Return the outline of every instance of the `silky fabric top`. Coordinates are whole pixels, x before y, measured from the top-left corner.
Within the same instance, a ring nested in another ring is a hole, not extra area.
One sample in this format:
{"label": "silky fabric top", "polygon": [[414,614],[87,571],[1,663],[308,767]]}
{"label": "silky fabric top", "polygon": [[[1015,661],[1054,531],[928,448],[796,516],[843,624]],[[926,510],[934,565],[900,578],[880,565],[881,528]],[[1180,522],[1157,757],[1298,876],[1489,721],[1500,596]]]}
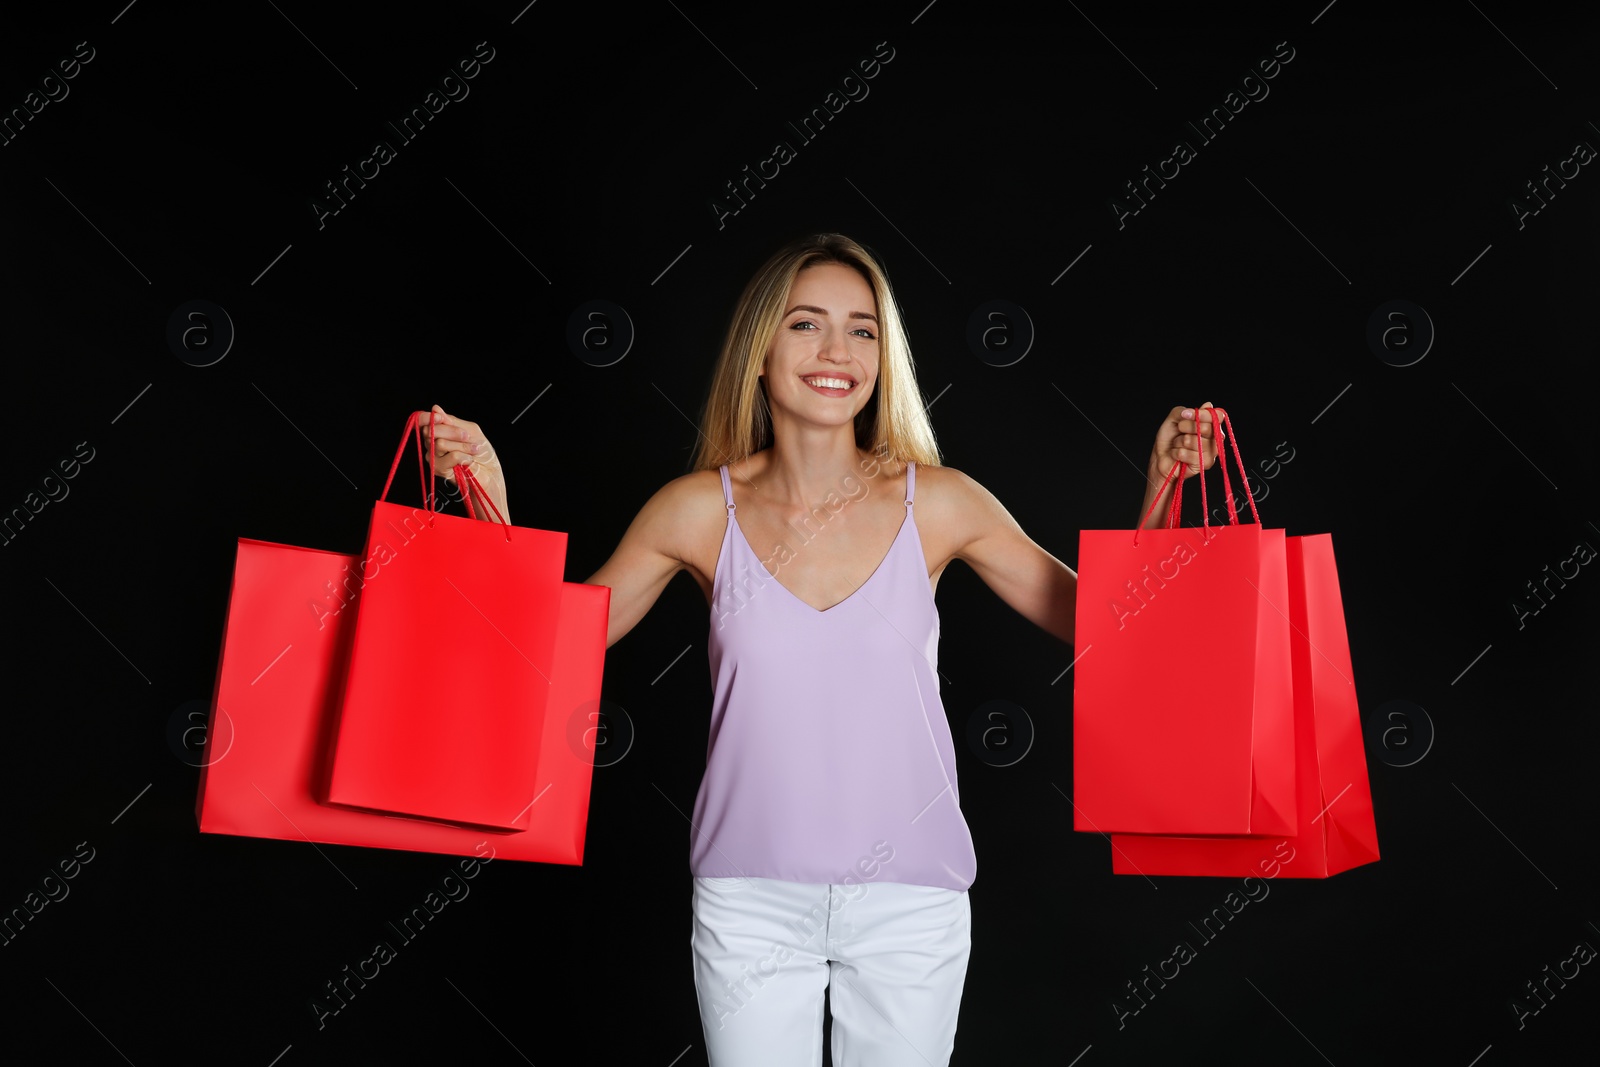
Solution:
{"label": "silky fabric top", "polygon": [[953,739],[939,694],[937,663],[939,619],[913,514],[915,464],[907,464],[904,519],[885,557],[865,583],[846,599],[822,611],[799,599],[769,573],[737,524],[727,466],[720,468],[728,519],[713,580],[709,656],[714,691],[706,769],[696,798],[691,827],[691,872],[698,877],[762,877],[802,883],[900,882],[966,890],[974,880],[976,860],[969,828],[960,809]]}

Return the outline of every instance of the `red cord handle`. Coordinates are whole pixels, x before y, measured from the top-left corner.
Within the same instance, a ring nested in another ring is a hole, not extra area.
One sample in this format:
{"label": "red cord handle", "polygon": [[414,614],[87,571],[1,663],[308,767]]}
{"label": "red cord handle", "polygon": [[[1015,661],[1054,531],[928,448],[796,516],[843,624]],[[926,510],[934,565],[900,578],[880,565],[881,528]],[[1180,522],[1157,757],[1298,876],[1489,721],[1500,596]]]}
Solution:
{"label": "red cord handle", "polygon": [[[380,499],[386,499],[403,456],[407,437],[415,436],[424,505],[428,515],[429,528],[433,525],[433,517],[437,510],[431,480],[426,476],[429,468],[423,453],[421,422],[416,412],[412,412],[407,422]],[[507,542],[511,541],[510,526],[466,464],[457,464],[454,469],[459,483],[462,487],[469,514],[477,518],[471,503],[471,492],[476,490],[494,512],[505,529]],[[433,452],[434,413],[430,411],[428,419],[428,456]]]}
{"label": "red cord handle", "polygon": [[497,518],[505,526],[507,542],[510,542],[510,524],[506,521],[493,500],[467,464],[457,464],[454,469],[458,485],[463,486],[463,498],[471,517],[477,519],[477,513],[472,504],[472,495],[475,491],[487,507],[484,512],[487,520],[488,511],[492,510]]}
{"label": "red cord handle", "polygon": [[[1256,524],[1260,526],[1261,520],[1249,484],[1248,472],[1242,460],[1233,423],[1225,411],[1213,408],[1217,427],[1219,456],[1231,525],[1239,525],[1235,502],[1228,476],[1226,461],[1226,451],[1223,447],[1224,437],[1231,446],[1239,471],[1242,483]],[[1228,428],[1225,436],[1221,428],[1224,422]]]}

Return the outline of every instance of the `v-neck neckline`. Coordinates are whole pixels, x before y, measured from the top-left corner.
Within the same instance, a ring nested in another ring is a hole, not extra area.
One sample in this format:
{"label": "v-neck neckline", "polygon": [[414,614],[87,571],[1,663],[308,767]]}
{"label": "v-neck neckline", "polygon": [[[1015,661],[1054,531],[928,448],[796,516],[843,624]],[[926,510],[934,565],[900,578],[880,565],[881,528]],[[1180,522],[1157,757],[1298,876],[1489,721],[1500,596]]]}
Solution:
{"label": "v-neck neckline", "polygon": [[844,599],[824,609],[820,609],[805,601],[778,581],[777,577],[766,570],[764,563],[749,541],[737,519],[735,510],[729,512],[729,518],[747,549],[755,559],[763,575],[779,587],[793,601],[819,616],[827,615],[853,600],[866,589],[882,571],[894,553],[912,520],[911,505],[906,505],[904,516],[895,536],[884,555],[868,578]]}

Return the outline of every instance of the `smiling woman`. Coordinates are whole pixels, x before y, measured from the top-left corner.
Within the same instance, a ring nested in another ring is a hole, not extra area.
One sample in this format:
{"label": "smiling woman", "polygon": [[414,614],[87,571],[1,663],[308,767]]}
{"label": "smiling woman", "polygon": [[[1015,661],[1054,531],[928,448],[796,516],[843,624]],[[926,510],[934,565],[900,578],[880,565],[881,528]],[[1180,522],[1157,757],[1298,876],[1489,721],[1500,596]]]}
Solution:
{"label": "smiling woman", "polygon": [[[715,371],[703,416],[695,470],[708,470],[730,460],[739,461],[775,444],[771,390],[775,380],[783,388],[793,384],[793,374],[844,374],[859,385],[848,409],[856,448],[881,450],[930,465],[940,462],[933,431],[915,387],[914,364],[888,276],[863,247],[840,235],[819,235],[793,244],[769,260],[750,281],[735,312]],[[766,374],[774,355],[791,374]],[[791,360],[805,357],[809,345],[811,362],[800,367]],[[825,355],[815,348],[838,343],[839,349]],[[870,361],[872,381],[862,380]],[[841,408],[830,410],[836,419]]]}
{"label": "smiling woman", "polygon": [[[971,942],[968,891],[977,871],[973,841],[959,801],[955,751],[939,687],[936,583],[945,566],[959,558],[1024,619],[1071,643],[1078,576],[1030,538],[991,493],[959,470],[942,466],[893,293],[878,260],[848,237],[822,233],[783,247],[755,273],[738,302],[712,378],[692,472],[671,481],[646,502],[608,561],[586,582],[611,588],[608,648],[634,628],[679,570],[696,580],[711,610],[708,647],[714,694],[706,766],[690,819],[692,972],[712,1066],[819,1064],[825,1003],[832,1009],[832,1061],[841,1067],[943,1064],[951,1057]],[[1186,478],[1214,461],[1209,407],[1172,409],[1157,434],[1141,514],[1154,510],[1161,480],[1181,462]],[[436,473],[467,463],[506,515],[504,475],[480,427],[436,410]],[[893,865],[864,889],[837,881],[870,848],[892,853]],[[771,954],[806,915],[820,927],[775,969]],[[821,510],[827,519],[796,551],[787,541]]]}
{"label": "smiling woman", "polygon": [[[874,295],[866,279],[847,266],[827,262],[801,271],[790,288],[789,307],[782,315],[759,376],[764,386],[764,398],[771,409],[773,388],[792,389],[797,382],[826,397],[845,398],[859,389],[862,397],[870,393],[877,375],[879,326]],[[831,406],[818,405],[817,411],[831,410]]]}

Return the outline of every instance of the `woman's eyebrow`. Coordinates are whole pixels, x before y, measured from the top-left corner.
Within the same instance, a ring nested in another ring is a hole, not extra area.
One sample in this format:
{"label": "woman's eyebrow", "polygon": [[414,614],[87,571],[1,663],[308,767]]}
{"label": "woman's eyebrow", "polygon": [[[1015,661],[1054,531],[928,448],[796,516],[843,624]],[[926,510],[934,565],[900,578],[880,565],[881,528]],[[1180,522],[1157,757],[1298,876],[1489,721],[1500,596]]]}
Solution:
{"label": "woman's eyebrow", "polygon": [[[796,311],[804,311],[822,315],[826,317],[829,313],[825,309],[812,305],[797,305],[785,312],[786,316]],[[849,313],[848,318],[869,320],[876,324],[879,320],[873,313],[858,311],[853,311]]]}

